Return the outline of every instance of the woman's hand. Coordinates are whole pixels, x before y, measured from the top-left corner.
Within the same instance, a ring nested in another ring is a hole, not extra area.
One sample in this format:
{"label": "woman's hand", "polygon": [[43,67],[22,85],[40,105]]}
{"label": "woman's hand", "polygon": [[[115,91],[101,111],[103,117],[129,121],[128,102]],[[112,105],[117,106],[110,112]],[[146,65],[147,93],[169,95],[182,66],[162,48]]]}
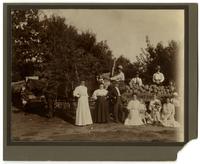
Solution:
{"label": "woman's hand", "polygon": [[77,94],[76,97],[79,98],[80,96],[80,94]]}

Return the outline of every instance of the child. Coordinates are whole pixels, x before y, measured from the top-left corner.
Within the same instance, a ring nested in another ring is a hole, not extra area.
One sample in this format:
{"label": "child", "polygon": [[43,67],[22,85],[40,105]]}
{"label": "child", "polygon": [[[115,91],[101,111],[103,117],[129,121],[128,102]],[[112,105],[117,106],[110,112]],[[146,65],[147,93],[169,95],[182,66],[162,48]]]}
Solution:
{"label": "child", "polygon": [[159,103],[155,102],[154,105],[154,107],[152,109],[152,116],[154,123],[159,123],[160,121],[160,115],[161,107]]}
{"label": "child", "polygon": [[147,111],[145,111],[145,118],[146,124],[153,124],[153,120],[154,121],[152,117],[151,116],[151,112]]}
{"label": "child", "polygon": [[161,107],[161,102],[158,98],[157,100],[157,96],[155,94],[153,98],[150,102],[149,105],[149,110],[151,111],[151,115],[154,123],[159,123],[160,121],[160,113],[162,106]]}

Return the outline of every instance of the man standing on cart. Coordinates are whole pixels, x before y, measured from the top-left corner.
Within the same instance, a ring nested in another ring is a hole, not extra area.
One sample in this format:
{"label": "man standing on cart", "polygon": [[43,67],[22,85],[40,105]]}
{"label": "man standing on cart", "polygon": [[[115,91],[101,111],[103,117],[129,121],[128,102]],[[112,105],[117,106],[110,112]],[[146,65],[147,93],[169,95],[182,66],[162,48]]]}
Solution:
{"label": "man standing on cart", "polygon": [[113,81],[117,82],[118,83],[120,92],[123,92],[125,84],[124,83],[125,79],[125,75],[124,74],[122,65],[118,65],[117,70],[117,74],[116,75],[111,77],[110,80]]}
{"label": "man standing on cart", "polygon": [[110,80],[120,82],[124,82],[125,80],[125,76],[123,72],[123,68],[122,65],[118,65],[117,69],[118,71],[117,75],[111,77]]}

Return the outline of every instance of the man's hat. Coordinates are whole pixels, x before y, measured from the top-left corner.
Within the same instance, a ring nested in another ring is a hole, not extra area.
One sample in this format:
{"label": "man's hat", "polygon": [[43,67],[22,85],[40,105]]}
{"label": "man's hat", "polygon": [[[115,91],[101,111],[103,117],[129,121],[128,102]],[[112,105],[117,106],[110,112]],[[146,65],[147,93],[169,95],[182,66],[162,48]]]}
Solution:
{"label": "man's hat", "polygon": [[160,65],[158,65],[157,67],[157,71],[159,69],[161,69]]}
{"label": "man's hat", "polygon": [[112,81],[111,81],[113,85],[115,84],[119,84],[119,82],[115,80],[114,80]]}
{"label": "man's hat", "polygon": [[123,68],[123,66],[122,65],[118,65],[118,67],[117,68],[122,70]]}
{"label": "man's hat", "polygon": [[179,93],[175,92],[174,91],[173,96],[178,96],[178,94]]}

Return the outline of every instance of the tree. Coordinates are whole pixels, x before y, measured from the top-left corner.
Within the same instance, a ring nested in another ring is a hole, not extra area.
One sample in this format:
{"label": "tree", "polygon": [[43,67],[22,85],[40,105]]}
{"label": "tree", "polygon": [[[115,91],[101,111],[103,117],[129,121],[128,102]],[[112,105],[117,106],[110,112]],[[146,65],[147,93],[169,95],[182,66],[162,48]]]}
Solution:
{"label": "tree", "polygon": [[28,9],[24,10],[13,10],[11,11],[12,21],[12,80],[15,81],[19,80],[24,79],[25,76],[32,75],[39,67],[41,60],[42,53],[41,52],[41,43],[40,45],[41,39],[40,32],[41,28],[38,15],[38,10],[34,9]]}
{"label": "tree", "polygon": [[44,67],[43,71],[46,75],[53,91],[54,93],[57,92],[61,85],[63,86],[61,91],[69,93],[80,81],[80,79],[83,79],[90,83],[90,88],[93,88],[91,83],[95,81],[95,75],[98,73],[106,72],[110,70],[110,64],[112,61],[112,53],[108,47],[105,41],[97,42],[95,34],[87,32],[78,33],[78,30],[73,26],[65,24],[65,19],[60,17],[53,16],[45,19],[42,22],[44,36],[40,43],[45,47],[44,52],[43,58],[44,57],[43,63]]}
{"label": "tree", "polygon": [[165,83],[166,84],[170,81],[176,81],[177,64],[178,52],[178,43],[174,41],[173,40],[169,42],[167,46],[164,46],[162,42],[160,42],[154,47],[151,43],[147,36],[146,40],[147,46],[145,49],[142,49],[142,53],[138,56],[137,57],[137,62],[141,69],[143,73],[142,72],[142,76],[146,83],[152,83],[152,77],[153,73],[155,73],[157,65],[160,65],[161,67],[161,72],[163,72],[166,78]]}

